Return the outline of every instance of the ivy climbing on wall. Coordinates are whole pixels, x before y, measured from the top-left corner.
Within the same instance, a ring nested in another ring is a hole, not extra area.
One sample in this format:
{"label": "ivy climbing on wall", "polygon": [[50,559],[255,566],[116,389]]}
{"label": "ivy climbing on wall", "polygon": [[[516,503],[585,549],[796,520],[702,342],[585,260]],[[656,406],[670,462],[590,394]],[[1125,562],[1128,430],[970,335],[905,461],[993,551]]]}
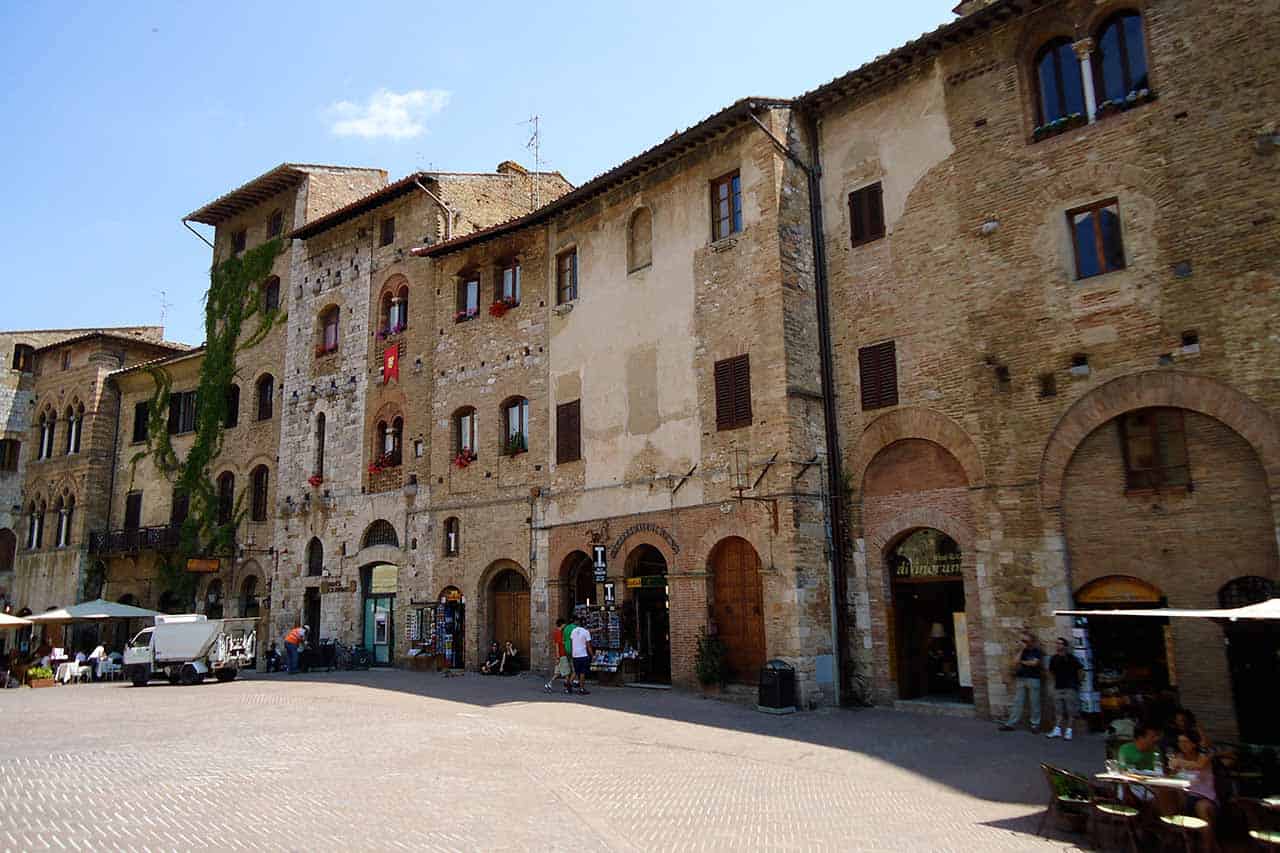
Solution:
{"label": "ivy climbing on wall", "polygon": [[188,515],[182,524],[177,551],[165,556],[160,565],[161,584],[181,601],[189,601],[194,593],[195,576],[186,571],[187,560],[194,556],[225,557],[234,555],[236,530],[244,515],[243,491],[224,514],[212,470],[223,448],[227,397],[237,375],[237,355],[261,343],[273,328],[285,320],[285,312],[278,307],[268,308],[262,287],[284,247],[282,239],[275,239],[213,266],[205,302],[205,347],[196,394],[195,430],[190,448],[182,458],[173,448],[169,427],[169,407],[173,381],[162,365],[148,368],[156,387],[150,403],[147,444],[130,460],[133,468],[147,457],[174,486],[174,493],[188,496]]}

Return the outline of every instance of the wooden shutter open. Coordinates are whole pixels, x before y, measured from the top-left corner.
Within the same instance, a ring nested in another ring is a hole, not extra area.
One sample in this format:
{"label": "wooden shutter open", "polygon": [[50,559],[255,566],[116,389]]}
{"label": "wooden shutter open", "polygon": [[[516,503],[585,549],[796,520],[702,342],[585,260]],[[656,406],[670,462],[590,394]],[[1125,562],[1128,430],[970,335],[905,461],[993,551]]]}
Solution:
{"label": "wooden shutter open", "polygon": [[859,363],[862,409],[867,410],[897,405],[898,400],[895,341],[889,341],[859,349]]}
{"label": "wooden shutter open", "polygon": [[581,440],[580,399],[571,402],[557,405],[556,414],[557,427],[556,448],[557,464],[575,461],[581,459]]}

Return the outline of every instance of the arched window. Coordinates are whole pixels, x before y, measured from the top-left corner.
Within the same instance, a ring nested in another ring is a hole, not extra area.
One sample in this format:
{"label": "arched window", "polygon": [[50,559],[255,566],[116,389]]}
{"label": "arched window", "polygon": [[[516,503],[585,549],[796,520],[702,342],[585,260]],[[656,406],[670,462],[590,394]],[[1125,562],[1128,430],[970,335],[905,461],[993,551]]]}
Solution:
{"label": "arched window", "polygon": [[78,404],[75,408],[69,406],[66,411],[67,429],[65,451],[67,455],[80,453],[82,427],[84,414],[84,408],[82,404]]}
{"label": "arched window", "polygon": [[401,286],[397,291],[393,301],[393,328],[398,327],[399,331],[407,328],[408,320],[409,289],[407,284]]}
{"label": "arched window", "polygon": [[389,429],[384,439],[384,452],[387,456],[390,465],[399,466],[402,461],[402,450],[403,418],[395,417],[392,421]]}
{"label": "arched window", "polygon": [[443,527],[444,539],[443,537],[444,553],[445,556],[455,556],[459,554],[460,550],[460,523],[458,518],[454,517],[450,517],[445,520]]}
{"label": "arched window", "polygon": [[7,528],[0,528],[0,573],[5,573],[13,571],[14,561],[17,544],[16,536],[13,531]]}
{"label": "arched window", "polygon": [[326,419],[325,414],[322,412],[317,415],[315,425],[315,457],[313,469],[313,476],[323,479],[324,475],[325,461]]}
{"label": "arched window", "polygon": [[262,300],[262,310],[268,313],[278,310],[279,304],[280,282],[279,277],[273,275],[266,279],[261,286]]}
{"label": "arched window", "polygon": [[273,418],[274,384],[274,377],[270,374],[265,374],[256,383],[256,400],[257,418],[260,421]]}
{"label": "arched window", "polygon": [[240,390],[238,384],[232,384],[227,388],[226,395],[226,409],[224,417],[224,424],[225,428],[235,428],[238,424],[238,420],[240,404]]}
{"label": "arched window", "polygon": [[390,292],[385,292],[382,296],[380,304],[380,309],[381,329],[384,337],[390,334],[394,324],[393,297]]}
{"label": "arched window", "polygon": [[306,557],[307,561],[307,572],[308,576],[321,576],[323,573],[323,562],[324,556],[322,543],[319,539],[313,537],[308,544]]}
{"label": "arched window", "polygon": [[502,411],[503,433],[502,437],[503,445],[503,452],[508,455],[515,455],[528,451],[529,421],[529,401],[522,397],[515,397],[503,404]]}
{"label": "arched window", "polygon": [[1107,101],[1124,101],[1128,95],[1149,88],[1149,82],[1142,16],[1135,11],[1123,11],[1108,18],[1098,32],[1093,63],[1096,96],[1099,103]]}
{"label": "arched window", "polygon": [[257,590],[258,580],[257,576],[250,575],[244,579],[241,588],[241,617],[257,618],[261,612]]}
{"label": "arched window", "polygon": [[1084,83],[1079,64],[1070,38],[1062,37],[1053,40],[1044,45],[1036,55],[1035,64],[1038,98],[1038,124],[1043,125],[1076,113],[1085,114]]}
{"label": "arched window", "polygon": [[317,355],[322,356],[337,351],[339,344],[340,307],[336,306],[330,306],[321,313],[319,321],[320,329],[320,340],[317,346]]}
{"label": "arched window", "polygon": [[477,456],[476,427],[476,410],[472,407],[465,407],[456,412],[453,419],[453,440],[455,456],[460,457],[469,457],[469,460],[474,460]]}
{"label": "arched window", "polygon": [[632,215],[628,225],[627,236],[627,266],[629,273],[651,265],[652,261],[652,216],[648,207],[640,207]]}
{"label": "arched window", "polygon": [[37,459],[41,460],[50,458],[53,454],[57,418],[53,410],[47,409],[39,418],[40,439],[38,448]]}
{"label": "arched window", "polygon": [[65,499],[60,497],[55,505],[58,515],[58,525],[56,539],[56,547],[61,548],[67,547],[70,543],[71,535],[71,527],[75,504],[74,497],[67,495]]}
{"label": "arched window", "polygon": [[279,236],[283,233],[284,223],[284,215],[282,210],[276,209],[271,214],[268,221],[267,232],[268,239],[274,238]]}
{"label": "arched window", "polygon": [[251,520],[255,522],[265,522],[268,518],[269,469],[263,464],[253,469],[251,473],[252,498],[251,503]]}
{"label": "arched window", "polygon": [[398,547],[398,536],[394,527],[385,520],[379,519],[371,524],[365,533],[362,542],[362,548],[377,546],[389,546]]}
{"label": "arched window", "polygon": [[28,550],[39,550],[43,544],[43,529],[46,506],[43,501],[37,505],[34,501],[29,507],[29,524],[27,546]]}
{"label": "arched window", "polygon": [[235,477],[230,471],[221,474],[217,480],[217,519],[219,524],[228,524],[232,519],[234,507]]}

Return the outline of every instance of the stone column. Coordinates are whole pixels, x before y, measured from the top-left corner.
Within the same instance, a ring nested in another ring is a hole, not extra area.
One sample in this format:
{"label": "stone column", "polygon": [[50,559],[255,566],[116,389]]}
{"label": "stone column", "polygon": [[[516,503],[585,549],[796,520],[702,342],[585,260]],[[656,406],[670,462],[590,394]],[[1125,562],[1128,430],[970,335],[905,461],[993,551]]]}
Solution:
{"label": "stone column", "polygon": [[1072,47],[1080,63],[1087,119],[1089,123],[1095,122],[1097,109],[1096,94],[1094,90],[1094,79],[1092,69],[1092,55],[1095,45],[1094,39],[1086,38],[1073,43]]}

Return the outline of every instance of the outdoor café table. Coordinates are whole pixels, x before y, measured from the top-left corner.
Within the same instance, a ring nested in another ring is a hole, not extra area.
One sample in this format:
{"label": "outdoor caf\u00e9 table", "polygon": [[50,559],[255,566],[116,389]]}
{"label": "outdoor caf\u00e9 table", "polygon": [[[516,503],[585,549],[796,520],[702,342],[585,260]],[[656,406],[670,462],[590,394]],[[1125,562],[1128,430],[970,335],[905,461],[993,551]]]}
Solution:
{"label": "outdoor caf\u00e9 table", "polygon": [[[1161,801],[1162,808],[1167,811],[1174,805],[1173,800],[1175,796],[1187,790],[1192,783],[1191,779],[1178,776],[1158,776],[1122,771],[1106,771],[1095,774],[1094,778],[1100,781],[1116,783],[1117,799],[1123,799],[1124,785],[1129,783],[1141,785],[1152,790],[1153,794]],[[1177,808],[1172,808],[1176,814]]]}
{"label": "outdoor caf\u00e9 table", "polygon": [[69,683],[76,676],[78,665],[75,661],[69,661],[58,664],[55,675],[55,679],[58,683],[65,684]]}

